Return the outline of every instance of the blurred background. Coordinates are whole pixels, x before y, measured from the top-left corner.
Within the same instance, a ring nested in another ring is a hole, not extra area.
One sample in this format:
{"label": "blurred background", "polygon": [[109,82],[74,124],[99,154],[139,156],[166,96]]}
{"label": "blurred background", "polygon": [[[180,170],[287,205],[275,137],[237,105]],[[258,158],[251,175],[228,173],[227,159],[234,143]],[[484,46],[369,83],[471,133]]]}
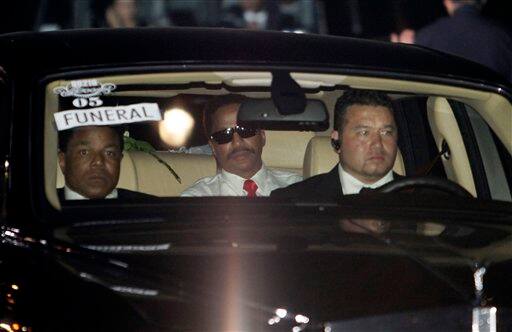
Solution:
{"label": "blurred background", "polygon": [[70,29],[150,27],[218,27],[260,30],[271,30],[298,33],[324,34],[415,44],[452,54],[486,66],[500,75],[507,81],[512,82],[512,12],[509,8],[510,0],[2,0],[0,7],[0,33],[23,31],[34,31],[41,32]]}
{"label": "blurred background", "polygon": [[[19,31],[41,31],[103,27],[117,27],[148,26],[165,27],[170,26],[225,27],[278,30],[300,33],[315,33],[388,40],[393,32],[399,32],[407,28],[417,30],[443,16],[448,16],[442,0],[203,0],[14,0],[4,0],[0,6],[0,33]],[[512,14],[506,5],[509,0],[481,0],[482,15],[491,19],[508,31],[512,30]]]}

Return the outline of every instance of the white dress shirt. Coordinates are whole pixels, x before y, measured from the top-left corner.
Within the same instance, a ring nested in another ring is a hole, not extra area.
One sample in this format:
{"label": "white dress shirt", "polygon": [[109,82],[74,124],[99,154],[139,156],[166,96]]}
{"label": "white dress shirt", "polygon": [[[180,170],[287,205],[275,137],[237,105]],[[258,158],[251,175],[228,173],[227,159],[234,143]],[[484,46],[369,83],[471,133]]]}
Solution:
{"label": "white dress shirt", "polygon": [[363,187],[368,188],[374,189],[379,187],[389,182],[393,181],[393,173],[391,169],[386,175],[376,182],[372,184],[366,184],[360,181],[348,173],[342,168],[341,164],[338,164],[338,169],[342,191],[344,195],[354,194],[358,194]]}
{"label": "white dress shirt", "polygon": [[[78,193],[74,191],[65,185],[64,188],[64,196],[66,200],[86,200],[90,198],[85,197]],[[105,199],[114,199],[118,197],[118,193],[116,188],[111,193],[106,196]]]}
{"label": "white dress shirt", "polygon": [[[247,196],[247,192],[243,191],[243,186],[245,179],[237,175],[222,170],[214,176],[200,179],[191,186],[181,193],[181,196],[189,197],[194,196]],[[256,193],[257,196],[269,196],[274,189],[281,188],[302,180],[301,176],[295,173],[269,169],[264,166],[251,178],[258,186]]]}

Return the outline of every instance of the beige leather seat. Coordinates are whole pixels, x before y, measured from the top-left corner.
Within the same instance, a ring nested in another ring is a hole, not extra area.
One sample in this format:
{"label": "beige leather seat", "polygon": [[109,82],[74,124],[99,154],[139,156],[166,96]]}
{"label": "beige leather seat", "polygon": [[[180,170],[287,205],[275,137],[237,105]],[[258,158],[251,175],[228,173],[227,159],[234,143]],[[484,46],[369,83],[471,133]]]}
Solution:
{"label": "beige leather seat", "polygon": [[427,101],[427,111],[429,123],[439,152],[441,147],[445,140],[451,150],[449,156],[444,155],[441,157],[446,174],[449,179],[459,184],[469,191],[472,195],[476,197],[476,191],[472,172],[467,153],[460,130],[450,105],[446,98],[440,97],[430,97]]}
{"label": "beige leather seat", "polygon": [[[178,183],[175,178],[163,164],[147,153],[135,151],[125,152],[121,165],[121,169],[118,187],[151,194],[158,196],[178,196],[187,188],[200,178],[216,175],[216,163],[214,157],[209,155],[174,153],[164,151],[156,152],[157,156],[168,163],[180,177],[182,182]],[[303,158],[307,144],[313,133],[304,132],[266,131],[267,142],[262,157],[266,165],[271,168],[290,171],[302,174]],[[57,165],[57,188],[64,186],[64,179],[59,167]]]}
{"label": "beige leather seat", "polygon": [[[303,171],[304,179],[318,174],[329,172],[339,161],[339,157],[330,144],[330,137],[324,136],[315,136],[309,141],[304,158]],[[393,170],[398,174],[405,175],[405,167],[401,153],[398,151]]]}
{"label": "beige leather seat", "polygon": [[[118,187],[147,193],[159,196],[178,196],[184,190],[198,179],[205,176],[210,176],[216,173],[216,164],[214,158],[208,155],[200,155],[165,152],[156,152],[157,156],[168,163],[180,177],[182,181],[180,184],[165,166],[148,153],[135,151],[129,152],[125,151],[121,165],[121,169]],[[64,179],[59,167],[57,167],[57,187],[62,187],[64,184]]]}
{"label": "beige leather seat", "polygon": [[216,174],[216,163],[214,157],[209,155],[189,154],[165,152],[155,152],[159,157],[170,165],[180,177],[182,181],[178,183],[175,178],[165,166],[159,162],[152,156],[143,152],[133,152],[132,156],[138,180],[138,190],[144,192],[158,196],[179,196],[183,191],[200,178]]}
{"label": "beige leather seat", "polygon": [[284,131],[265,131],[266,135],[266,144],[263,149],[262,158],[266,166],[274,169],[285,170],[297,173],[301,175],[303,174],[303,163],[305,151],[309,141],[314,136],[314,132]]}

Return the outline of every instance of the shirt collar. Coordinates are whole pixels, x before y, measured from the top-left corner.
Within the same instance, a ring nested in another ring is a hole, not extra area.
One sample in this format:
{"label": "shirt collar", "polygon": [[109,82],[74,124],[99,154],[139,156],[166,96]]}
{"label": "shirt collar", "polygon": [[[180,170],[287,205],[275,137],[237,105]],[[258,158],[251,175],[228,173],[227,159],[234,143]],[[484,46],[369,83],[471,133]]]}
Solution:
{"label": "shirt collar", "polygon": [[366,184],[357,179],[350,174],[346,172],[340,164],[338,164],[338,171],[340,179],[342,190],[345,195],[354,194],[358,194],[363,187],[375,189],[393,180],[393,174],[392,169],[383,177],[377,181],[372,184]]}
{"label": "shirt collar", "polygon": [[[246,179],[235,174],[225,171],[227,170],[221,169],[221,177],[223,177],[225,181],[232,184],[237,188],[243,188],[243,185]],[[267,177],[267,169],[262,163],[262,166],[258,172],[250,178],[258,185],[258,191],[265,185],[265,180]]]}
{"label": "shirt collar", "polygon": [[[69,188],[66,184],[64,187],[64,196],[66,200],[87,200],[90,198],[85,197]],[[105,197],[105,199],[114,199],[118,198],[118,192],[116,187],[114,190]]]}

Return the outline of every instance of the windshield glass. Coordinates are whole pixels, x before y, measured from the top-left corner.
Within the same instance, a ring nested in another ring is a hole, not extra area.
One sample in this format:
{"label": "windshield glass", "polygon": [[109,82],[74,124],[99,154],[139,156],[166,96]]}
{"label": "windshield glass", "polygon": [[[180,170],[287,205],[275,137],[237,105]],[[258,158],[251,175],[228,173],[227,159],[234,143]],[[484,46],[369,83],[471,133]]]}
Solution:
{"label": "windshield glass", "polygon": [[[161,197],[198,197],[229,196],[260,197],[271,196],[309,201],[337,201],[343,196],[381,187],[384,192],[404,191],[421,187],[447,194],[507,201],[511,200],[510,144],[505,143],[510,137],[510,104],[505,101],[502,112],[495,112],[494,104],[504,101],[502,97],[472,90],[459,90],[440,85],[419,84],[402,87],[400,81],[330,74],[292,72],[281,74],[275,71],[241,72],[203,71],[104,76],[53,81],[46,86],[45,163],[46,194],[56,208],[62,203],[116,198],[120,203]],[[295,185],[291,191],[281,189],[327,172],[337,185],[311,191],[312,186]],[[427,177],[427,183],[404,183],[384,189],[383,185],[405,177]],[[389,92],[371,88],[385,83]],[[474,135],[462,135],[470,130]]]}
{"label": "windshield glass", "polygon": [[[381,203],[389,208],[380,212],[389,217],[373,217],[371,212],[361,214],[354,202],[338,207],[325,207],[321,213],[309,207],[295,209],[294,219],[287,212],[276,213],[277,209],[267,209],[267,217],[263,217],[264,204],[228,204],[218,201],[202,206],[211,212],[212,218],[200,219],[191,207],[183,211],[189,218],[172,219],[170,212],[166,217],[142,219],[134,218],[123,220],[85,221],[57,228],[55,233],[63,252],[68,251],[71,255],[57,254],[63,263],[81,271],[87,280],[100,281],[116,293],[134,300],[153,321],[164,326],[198,329],[224,329],[224,323],[235,329],[242,327],[266,328],[286,328],[296,326],[296,315],[304,316],[304,326],[323,326],[327,324],[372,324],[364,320],[408,311],[419,321],[425,321],[424,315],[434,315],[429,322],[438,322],[439,315],[431,312],[440,303],[461,315],[459,324],[467,324],[467,311],[478,298],[474,284],[473,274],[491,261],[499,264],[510,260],[510,226],[477,222],[483,218],[497,218],[498,214],[476,216],[474,211],[448,214],[442,217],[418,217],[416,212],[401,211],[402,217],[392,217],[393,203],[391,199]],[[164,302],[166,310],[179,310],[180,315],[172,317],[151,309],[153,304]],[[489,268],[485,277],[489,283],[499,277],[499,272]],[[233,311],[243,316],[243,320],[224,319]],[[390,327],[398,321],[390,317],[391,322],[380,322]],[[410,194],[402,197],[402,205],[407,205]],[[284,310],[282,317],[275,318],[277,310]],[[219,205],[232,213],[220,213]],[[84,247],[92,252],[84,256]],[[500,218],[506,223],[507,217],[503,214]],[[356,317],[364,321],[350,321]]]}

